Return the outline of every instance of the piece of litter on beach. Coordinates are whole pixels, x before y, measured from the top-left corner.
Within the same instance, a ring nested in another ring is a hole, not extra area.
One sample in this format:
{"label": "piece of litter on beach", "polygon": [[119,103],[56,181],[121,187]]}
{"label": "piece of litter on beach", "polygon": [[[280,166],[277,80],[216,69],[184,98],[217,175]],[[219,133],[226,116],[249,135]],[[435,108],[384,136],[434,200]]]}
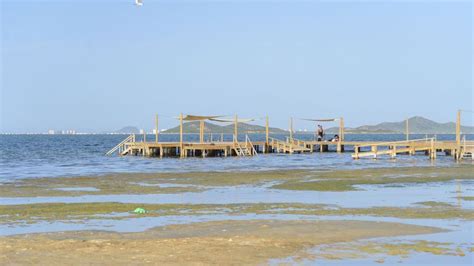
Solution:
{"label": "piece of litter on beach", "polygon": [[148,213],[147,212],[145,209],[141,208],[137,208],[132,212],[140,214]]}

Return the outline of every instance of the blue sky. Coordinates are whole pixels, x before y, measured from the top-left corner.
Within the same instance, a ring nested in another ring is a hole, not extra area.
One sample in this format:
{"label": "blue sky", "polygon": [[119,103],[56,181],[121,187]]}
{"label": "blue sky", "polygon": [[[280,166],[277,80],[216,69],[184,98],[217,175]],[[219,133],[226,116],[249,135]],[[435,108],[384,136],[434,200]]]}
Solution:
{"label": "blue sky", "polygon": [[[155,112],[164,118],[161,123],[164,128],[176,125],[172,117],[180,113],[232,115],[236,113],[243,117],[260,117],[269,114],[273,126],[287,127],[289,117],[344,117],[349,126],[401,120],[409,116],[420,115],[442,122],[454,121],[456,109],[472,109],[473,7],[470,1],[453,2],[367,1],[334,2],[304,1],[148,1],[140,8],[133,5],[133,1],[2,1],[1,23],[1,132],[43,132],[49,129],[75,129],[81,131],[113,130],[128,125],[151,129]],[[296,128],[311,127],[298,122]]]}

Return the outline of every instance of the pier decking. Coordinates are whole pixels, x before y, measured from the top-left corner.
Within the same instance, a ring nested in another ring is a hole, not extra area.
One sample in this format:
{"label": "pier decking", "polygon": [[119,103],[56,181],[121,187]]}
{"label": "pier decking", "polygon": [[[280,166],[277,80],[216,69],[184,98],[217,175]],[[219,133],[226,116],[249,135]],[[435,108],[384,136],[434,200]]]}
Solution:
{"label": "pier decking", "polygon": [[369,158],[379,158],[383,156],[388,156],[392,158],[404,154],[413,155],[419,152],[423,152],[432,159],[436,159],[439,152],[445,155],[452,156],[457,159],[467,158],[471,158],[474,150],[474,141],[465,141],[458,147],[455,141],[437,141],[433,138],[404,141],[381,142],[365,141],[341,141],[337,142],[325,141],[305,141],[294,139],[281,140],[270,137],[268,142],[264,141],[251,141],[247,135],[244,141],[225,141],[199,142],[172,142],[136,141],[135,135],[131,135],[106,154],[110,155],[116,153],[122,156],[127,155],[154,157],[178,157],[182,158],[191,157],[202,157],[255,156],[259,154],[272,153],[287,153],[285,154],[324,152],[334,151],[339,153],[348,151],[353,152],[352,156],[354,159]]}
{"label": "pier decking", "polygon": [[[335,119],[315,119],[309,121],[339,121],[339,141],[332,141],[300,140],[293,137],[293,120],[290,118],[290,126],[289,135],[286,140],[270,137],[268,117],[265,122],[265,141],[252,141],[248,135],[242,139],[238,132],[238,120],[237,116],[233,119],[234,127],[234,133],[231,141],[225,141],[222,135],[221,140],[214,140],[204,141],[204,121],[209,120],[223,122],[230,122],[215,116],[195,116],[189,115],[185,117],[181,114],[179,118],[180,124],[179,141],[164,142],[159,140],[158,121],[158,115],[156,119],[155,141],[147,141],[145,133],[141,141],[137,141],[135,133],[129,136],[109,151],[107,155],[117,154],[122,156],[129,155],[155,157],[178,157],[182,158],[191,157],[199,157],[256,156],[261,153],[287,153],[285,154],[324,152],[333,151],[338,152],[353,151],[352,158],[356,159],[367,158],[378,158],[382,156],[395,157],[402,154],[413,155],[420,152],[428,155],[430,159],[436,159],[439,152],[459,160],[466,158],[473,158],[474,146],[474,141],[461,141],[460,128],[460,113],[459,111],[456,126],[456,141],[439,141],[433,138],[416,139],[412,140],[408,139],[409,131],[407,122],[407,140],[399,141],[345,141],[344,136],[344,127],[343,118]],[[185,121],[200,121],[199,141],[184,141],[183,134],[183,123]]]}

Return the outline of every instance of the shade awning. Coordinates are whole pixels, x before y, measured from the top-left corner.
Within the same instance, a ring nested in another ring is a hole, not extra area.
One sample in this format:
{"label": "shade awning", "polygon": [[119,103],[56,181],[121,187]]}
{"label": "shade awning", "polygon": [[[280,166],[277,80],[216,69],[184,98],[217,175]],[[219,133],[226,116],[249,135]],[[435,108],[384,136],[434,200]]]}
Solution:
{"label": "shade awning", "polygon": [[207,120],[211,120],[215,118],[222,117],[220,116],[207,116],[191,115],[187,115],[182,119],[185,121],[194,121]]}
{"label": "shade awning", "polygon": [[[217,122],[231,123],[235,122],[235,119],[229,119],[211,118],[213,119],[209,119],[209,120]],[[239,123],[246,122],[250,122],[256,120],[254,119],[237,119],[238,124]]]}
{"label": "shade awning", "polygon": [[321,119],[308,119],[302,118],[301,120],[311,121],[318,122],[332,122],[340,120],[337,118]]}

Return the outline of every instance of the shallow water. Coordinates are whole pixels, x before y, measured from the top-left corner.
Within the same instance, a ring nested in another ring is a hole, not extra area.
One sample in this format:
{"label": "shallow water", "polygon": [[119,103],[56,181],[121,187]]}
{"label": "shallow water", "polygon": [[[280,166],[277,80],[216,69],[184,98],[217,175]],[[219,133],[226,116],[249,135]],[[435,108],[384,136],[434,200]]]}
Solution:
{"label": "shallow water", "polygon": [[[124,172],[172,172],[195,171],[237,171],[302,168],[307,169],[356,169],[372,167],[427,166],[434,164],[446,166],[455,164],[450,156],[438,156],[438,160],[432,162],[425,156],[400,156],[395,160],[386,159],[376,160],[367,159],[354,161],[348,152],[341,154],[334,153],[293,155],[262,155],[250,158],[192,158],[182,159],[168,158],[164,159],[136,157],[131,156],[123,157],[110,157],[103,155],[127,136],[124,135],[0,135],[0,182],[20,178],[89,175]],[[374,140],[388,141],[405,139],[404,135],[387,134],[385,135],[346,135],[347,140]],[[161,140],[166,141],[177,141],[177,135],[162,135]],[[454,135],[437,135],[438,139],[454,140]],[[255,134],[250,136],[254,141],[263,139],[264,135]],[[312,134],[294,136],[300,139],[309,139],[313,138]],[[186,139],[194,138],[198,135],[185,135]],[[425,135],[412,135],[411,138],[421,138]],[[473,139],[474,135],[467,135],[468,139]],[[285,139],[284,135],[274,137]],[[225,138],[232,138],[229,134]]]}
{"label": "shallow water", "polygon": [[[283,259],[275,259],[270,261],[270,265],[279,265],[282,263],[286,263],[302,265],[334,265],[338,266],[351,265],[361,266],[372,265],[382,265],[376,261],[382,258],[384,261],[383,265],[461,265],[473,265],[474,259],[474,253],[467,250],[474,246],[474,229],[471,221],[449,220],[419,219],[408,219],[362,216],[350,217],[352,216],[334,216],[330,217],[320,217],[320,219],[329,220],[355,220],[370,221],[393,222],[425,226],[432,226],[445,229],[449,231],[432,234],[428,234],[382,238],[375,238],[355,242],[354,244],[370,242],[383,243],[409,243],[412,241],[430,241],[442,243],[449,243],[452,249],[461,246],[466,256],[438,255],[413,252],[409,255],[405,257],[396,256],[384,254],[360,254],[368,257],[361,258],[334,260],[324,259],[296,261],[291,257]],[[321,248],[320,246],[310,250],[310,254],[318,254]]]}
{"label": "shallow water", "polygon": [[[431,161],[425,156],[400,156],[396,159],[364,160],[353,160],[349,152],[341,154],[334,153],[291,155],[261,155],[250,158],[213,158],[163,159],[136,157],[108,157],[103,154],[126,136],[108,135],[70,136],[24,136],[0,136],[0,183],[22,178],[91,175],[110,173],[139,172],[237,171],[284,169],[309,169],[320,170],[343,169],[358,169],[380,167],[398,167],[451,166],[456,164],[451,157],[439,156],[437,161]],[[448,203],[460,208],[474,210],[474,202],[463,200],[459,197],[474,196],[474,180],[456,180],[455,181],[431,183],[384,185],[360,185],[355,187],[360,190],[339,192],[278,190],[269,188],[276,183],[261,184],[257,186],[205,187],[205,191],[168,194],[144,195],[90,195],[71,197],[30,197],[0,198],[1,205],[61,202],[67,203],[102,202],[145,203],[208,204],[263,203],[295,203],[324,204],[349,208],[392,207],[421,207],[416,202],[431,201]],[[473,228],[472,221],[432,219],[408,219],[362,216],[329,216],[266,214],[209,214],[150,217],[142,217],[125,213],[113,213],[104,215],[98,215],[84,219],[79,217],[65,221],[42,221],[37,223],[11,224],[0,224],[0,235],[8,235],[60,231],[83,230],[107,230],[121,232],[139,232],[158,226],[198,222],[226,220],[273,219],[290,220],[354,220],[394,222],[441,227],[452,231],[435,234],[377,239],[377,241],[409,240],[425,240],[473,245]],[[398,264],[400,260],[405,264],[456,265],[473,265],[473,252],[467,252],[465,257],[444,256],[416,253],[404,258],[385,256],[385,265]],[[317,265],[380,265],[374,261],[379,257],[369,257],[365,259],[330,261],[303,261],[298,264]],[[347,140],[395,140],[404,139],[404,135],[348,135]],[[92,187],[67,187],[62,189],[68,191],[97,191]],[[137,183],[144,186],[177,187],[193,185]],[[273,262],[293,262],[290,258]],[[453,134],[437,138],[452,139]],[[161,137],[172,139],[173,135],[166,135]],[[109,219],[115,216],[123,219]]]}
{"label": "shallow water", "polygon": [[[43,222],[36,224],[25,224],[21,226],[0,226],[0,235],[8,235],[60,231],[95,230],[122,232],[140,232],[154,227],[175,224],[184,224],[196,222],[203,222],[225,220],[246,220],[261,219],[284,220],[354,220],[365,221],[396,222],[424,226],[432,226],[450,230],[446,232],[431,234],[382,238],[377,238],[361,241],[376,241],[382,243],[391,243],[395,241],[417,241],[422,240],[438,242],[448,242],[454,247],[461,245],[466,249],[464,257],[444,255],[436,255],[425,253],[413,253],[404,259],[397,256],[379,255],[370,255],[362,259],[298,261],[298,264],[309,265],[351,265],[379,265],[375,260],[384,257],[386,265],[401,261],[405,264],[412,265],[426,264],[433,265],[472,265],[473,253],[466,250],[474,245],[473,238],[474,231],[471,221],[423,219],[408,219],[362,216],[325,216],[269,214],[261,215],[247,214],[245,215],[208,215],[149,217],[133,218],[121,220],[90,219],[84,220],[72,220],[65,222]],[[277,265],[283,262],[295,262],[290,258],[270,261],[270,265]],[[309,252],[318,254],[318,246]],[[127,215],[119,213],[118,216]]]}
{"label": "shallow water", "polygon": [[100,190],[94,187],[66,187],[64,188],[55,188],[55,190],[66,191],[87,191],[91,192],[100,191]]}
{"label": "shallow water", "polygon": [[219,187],[200,192],[189,192],[173,194],[122,195],[89,195],[70,197],[28,197],[0,198],[2,205],[63,202],[68,203],[104,202],[138,203],[161,204],[223,204],[246,203],[299,203],[336,205],[349,208],[390,207],[408,207],[418,202],[429,201],[437,201],[444,202],[470,209],[474,209],[473,202],[461,200],[461,196],[474,196],[474,181],[468,180],[462,180],[449,182],[413,184],[397,186],[381,185],[371,185],[357,186],[362,190],[341,192],[277,190],[262,186],[258,187],[252,186]]}

